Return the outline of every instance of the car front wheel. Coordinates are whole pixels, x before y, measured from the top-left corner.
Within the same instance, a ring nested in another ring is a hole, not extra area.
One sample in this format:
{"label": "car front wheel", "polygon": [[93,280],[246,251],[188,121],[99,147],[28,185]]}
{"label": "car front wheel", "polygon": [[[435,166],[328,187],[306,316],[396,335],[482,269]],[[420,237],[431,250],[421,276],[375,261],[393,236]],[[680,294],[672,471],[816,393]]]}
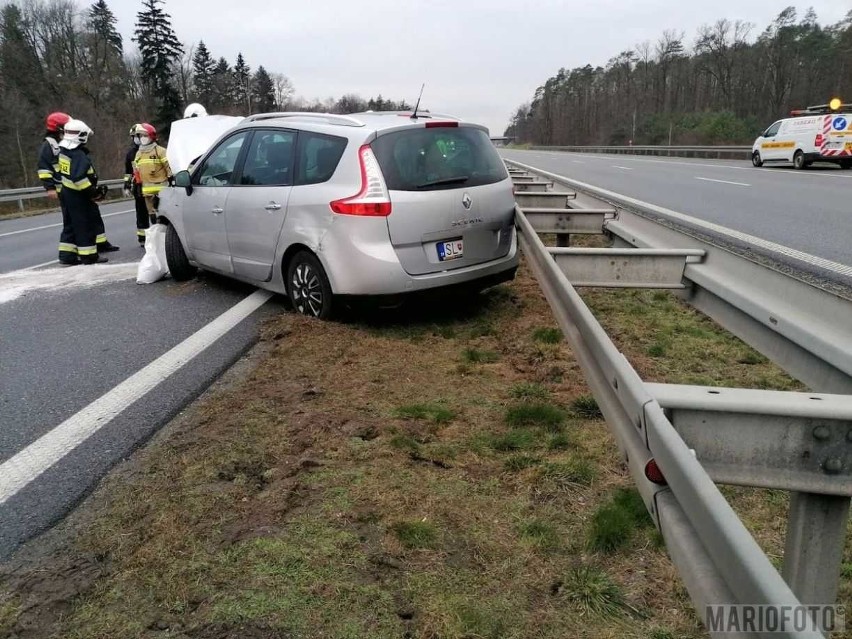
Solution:
{"label": "car front wheel", "polygon": [[752,161],[754,166],[757,167],[761,167],[763,164],[763,162],[759,152],[755,151],[752,156]]}
{"label": "car front wheel", "polygon": [[315,256],[305,251],[300,251],[290,260],[287,270],[287,292],[294,309],[299,313],[321,319],[328,319],[332,314],[333,295],[329,281],[321,264]]}
{"label": "car front wheel", "polygon": [[168,225],[165,238],[166,260],[169,270],[173,279],[177,281],[185,281],[190,279],[196,275],[197,268],[190,263],[187,257],[178,234],[173,225]]}

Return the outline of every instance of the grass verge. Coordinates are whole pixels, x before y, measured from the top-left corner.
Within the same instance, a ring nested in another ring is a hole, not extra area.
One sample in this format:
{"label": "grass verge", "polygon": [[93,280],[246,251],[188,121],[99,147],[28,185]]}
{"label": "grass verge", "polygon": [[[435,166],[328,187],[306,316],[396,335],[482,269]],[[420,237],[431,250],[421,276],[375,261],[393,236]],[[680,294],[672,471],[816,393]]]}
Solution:
{"label": "grass verge", "polygon": [[[129,462],[114,471],[84,506],[52,533],[0,569],[0,636],[151,638],[165,636],[199,639],[287,636],[429,638],[698,637],[702,635],[677,574],[657,543],[614,445],[565,342],[545,343],[535,336],[549,310],[530,274],[522,268],[517,279],[449,312],[425,309],[353,323],[322,323],[287,314],[268,322],[256,353],[217,390],[206,395]],[[673,300],[645,293],[620,306],[608,293],[592,291],[590,304],[646,379],[677,382],[706,378],[733,385],[796,386],[749,350]],[[760,491],[727,491],[770,553],[783,546],[784,500]],[[673,332],[664,355],[652,358],[646,353],[664,331]],[[851,596],[847,575],[840,596]],[[494,353],[485,359],[467,353]],[[645,330],[632,327],[639,317]]]}

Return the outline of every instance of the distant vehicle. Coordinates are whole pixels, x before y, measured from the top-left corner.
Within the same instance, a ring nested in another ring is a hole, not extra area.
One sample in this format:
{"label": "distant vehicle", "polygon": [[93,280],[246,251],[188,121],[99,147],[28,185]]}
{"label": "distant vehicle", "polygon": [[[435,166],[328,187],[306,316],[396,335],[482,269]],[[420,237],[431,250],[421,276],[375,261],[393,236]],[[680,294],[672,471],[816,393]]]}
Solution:
{"label": "distant vehicle", "polygon": [[513,278],[518,264],[512,181],[504,164],[491,142],[486,128],[443,115],[379,112],[344,116],[318,113],[273,113],[250,116],[220,137],[191,169],[175,174],[175,188],[162,190],[159,212],[168,227],[166,241],[168,267],[176,280],[190,279],[198,266],[289,296],[297,312],[325,319],[345,296],[378,296],[399,300],[398,295],[456,285],[476,291]]}
{"label": "distant vehicle", "polygon": [[791,117],[776,121],[755,140],[752,151],[752,161],[754,166],[759,167],[767,163],[791,162],[796,169],[803,169],[815,162],[829,162],[838,164],[845,169],[852,168],[852,105],[842,103],[836,99],[827,105],[812,106],[805,109],[791,112]]}

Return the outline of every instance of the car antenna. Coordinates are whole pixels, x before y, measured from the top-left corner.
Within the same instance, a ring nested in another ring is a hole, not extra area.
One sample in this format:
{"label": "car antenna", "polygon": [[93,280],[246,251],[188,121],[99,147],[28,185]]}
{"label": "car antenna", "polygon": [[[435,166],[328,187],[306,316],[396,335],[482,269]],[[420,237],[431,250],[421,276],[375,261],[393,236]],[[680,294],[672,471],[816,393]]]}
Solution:
{"label": "car antenna", "polygon": [[425,83],[422,84],[421,90],[412,115],[411,114],[411,119],[417,119],[417,113],[422,96],[424,88],[425,88]]}

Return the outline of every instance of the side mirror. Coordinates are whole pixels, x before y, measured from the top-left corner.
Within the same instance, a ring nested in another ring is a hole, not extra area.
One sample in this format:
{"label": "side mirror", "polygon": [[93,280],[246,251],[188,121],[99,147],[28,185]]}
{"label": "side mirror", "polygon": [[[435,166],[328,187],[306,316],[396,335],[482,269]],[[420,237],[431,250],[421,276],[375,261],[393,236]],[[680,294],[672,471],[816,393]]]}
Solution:
{"label": "side mirror", "polygon": [[191,178],[189,172],[185,170],[183,170],[174,175],[174,182],[175,186],[185,188],[187,195],[191,195],[193,188],[191,182]]}

